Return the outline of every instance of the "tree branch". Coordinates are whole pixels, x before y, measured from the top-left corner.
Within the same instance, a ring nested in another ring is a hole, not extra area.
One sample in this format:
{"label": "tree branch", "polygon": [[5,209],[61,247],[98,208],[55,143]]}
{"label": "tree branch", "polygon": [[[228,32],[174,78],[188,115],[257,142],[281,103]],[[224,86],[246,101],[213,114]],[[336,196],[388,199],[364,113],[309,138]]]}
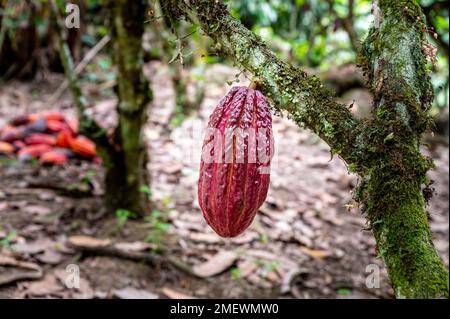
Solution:
{"label": "tree branch", "polygon": [[201,26],[204,32],[217,42],[217,50],[233,58],[237,65],[248,70],[261,80],[261,90],[276,103],[276,108],[287,111],[294,121],[301,126],[311,129],[330,145],[332,152],[339,155],[348,162],[357,166],[361,164],[361,155],[365,152],[357,146],[361,145],[356,141],[363,135],[365,124],[353,117],[347,106],[336,102],[333,95],[320,81],[316,76],[308,76],[305,72],[282,61],[274,55],[260,38],[246,28],[229,14],[224,4],[220,1],[202,0],[169,0],[162,3],[165,7],[165,12],[170,12],[173,18],[185,18]]}

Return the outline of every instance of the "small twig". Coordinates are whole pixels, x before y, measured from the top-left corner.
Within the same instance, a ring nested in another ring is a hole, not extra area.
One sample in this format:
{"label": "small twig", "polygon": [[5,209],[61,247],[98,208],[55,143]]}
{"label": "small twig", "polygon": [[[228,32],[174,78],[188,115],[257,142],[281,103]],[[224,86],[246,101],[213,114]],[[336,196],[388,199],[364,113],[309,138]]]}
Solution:
{"label": "small twig", "polygon": [[[74,69],[75,75],[79,75],[96,55],[100,52],[111,39],[109,35],[105,35],[97,44],[88,51],[84,57],[80,62]],[[55,92],[50,98],[48,102],[50,104],[54,104],[68,87],[68,83],[67,78],[58,88]]]}

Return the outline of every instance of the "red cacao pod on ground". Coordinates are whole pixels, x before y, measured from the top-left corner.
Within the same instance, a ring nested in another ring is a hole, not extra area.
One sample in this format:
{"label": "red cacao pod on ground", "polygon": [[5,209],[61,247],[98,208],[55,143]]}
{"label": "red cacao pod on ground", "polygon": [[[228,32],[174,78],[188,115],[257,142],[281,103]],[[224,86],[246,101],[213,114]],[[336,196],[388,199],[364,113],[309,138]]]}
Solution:
{"label": "red cacao pod on ground", "polygon": [[22,148],[17,152],[19,160],[24,161],[30,160],[32,158],[39,158],[42,154],[51,150],[53,148],[49,145],[45,144],[36,144],[38,145],[33,145]]}
{"label": "red cacao pod on ground", "polygon": [[62,165],[68,162],[68,157],[64,152],[57,150],[50,150],[50,151],[43,153],[40,158],[39,162],[42,164]]}
{"label": "red cacao pod on ground", "polygon": [[265,200],[268,191],[270,176],[270,163],[273,151],[272,121],[268,102],[261,92],[247,87],[234,87],[215,109],[209,120],[208,131],[203,144],[198,189],[198,198],[201,209],[206,220],[216,233],[223,237],[234,237],[242,233],[252,222],[259,208]]}
{"label": "red cacao pod on ground", "polygon": [[48,131],[53,132],[59,132],[65,129],[70,130],[69,126],[64,122],[56,120],[47,120],[47,127]]}
{"label": "red cacao pod on ground", "polygon": [[82,136],[78,136],[78,137],[69,140],[71,150],[76,153],[84,157],[88,157],[91,158],[95,156],[96,156],[96,147],[95,143],[86,137]]}
{"label": "red cacao pod on ground", "polygon": [[68,129],[64,129],[58,133],[56,141],[56,145],[60,147],[69,148],[71,140],[73,139],[72,134]]}
{"label": "red cacao pod on ground", "polygon": [[60,112],[54,111],[48,111],[43,113],[43,117],[48,121],[53,120],[64,122],[65,118],[64,117]]}
{"label": "red cacao pod on ground", "polygon": [[0,154],[10,154],[14,153],[15,149],[13,145],[9,143],[1,141],[0,142]]}
{"label": "red cacao pod on ground", "polygon": [[56,138],[53,136],[48,134],[38,133],[34,133],[32,134],[31,134],[25,138],[25,142],[27,145],[44,144],[51,145],[55,145],[56,143]]}

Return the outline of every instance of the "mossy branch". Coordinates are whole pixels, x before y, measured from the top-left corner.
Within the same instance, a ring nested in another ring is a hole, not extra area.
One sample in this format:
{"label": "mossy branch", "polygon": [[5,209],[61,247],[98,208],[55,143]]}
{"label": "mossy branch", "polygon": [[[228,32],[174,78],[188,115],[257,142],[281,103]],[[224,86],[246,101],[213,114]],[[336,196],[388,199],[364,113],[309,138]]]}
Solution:
{"label": "mossy branch", "polygon": [[186,1],[180,0],[162,1],[164,8],[163,12],[170,12],[173,18],[185,18],[199,25],[205,33],[215,40],[217,50],[225,55],[230,56],[238,66],[249,71],[261,79],[260,89],[275,102],[277,108],[288,111],[293,120],[301,126],[311,129],[330,145],[333,153],[340,155],[349,163],[353,163],[357,166],[362,163],[361,156],[364,152],[357,141],[364,138],[360,137],[365,132],[365,123],[354,118],[349,110],[349,106],[338,103],[334,100],[334,94],[326,88],[317,77],[308,75],[303,71],[278,59],[259,37],[246,28],[229,14],[225,6],[221,1],[195,0]]}

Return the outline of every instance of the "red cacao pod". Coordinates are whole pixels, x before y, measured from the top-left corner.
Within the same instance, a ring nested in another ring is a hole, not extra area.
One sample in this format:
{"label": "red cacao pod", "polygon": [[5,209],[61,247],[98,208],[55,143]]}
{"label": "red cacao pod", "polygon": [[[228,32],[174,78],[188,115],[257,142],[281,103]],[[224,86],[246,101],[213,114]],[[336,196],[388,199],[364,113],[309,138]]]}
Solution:
{"label": "red cacao pod", "polygon": [[234,237],[240,234],[250,226],[259,208],[264,202],[268,191],[270,176],[270,163],[273,151],[272,120],[268,102],[261,92],[247,87],[234,87],[215,109],[210,117],[208,125],[208,131],[203,144],[198,187],[198,200],[205,219],[217,234],[223,237]]}
{"label": "red cacao pod", "polygon": [[56,141],[56,145],[60,147],[67,148],[69,148],[71,140],[73,139],[72,134],[68,129],[64,129],[58,133]]}
{"label": "red cacao pod", "polygon": [[9,143],[1,141],[0,142],[0,154],[10,154],[14,153],[15,149],[13,145]]}
{"label": "red cacao pod", "polygon": [[32,158],[37,158],[39,157],[44,153],[49,151],[53,148],[49,145],[45,144],[36,144],[38,145],[33,145],[25,147],[21,149],[17,152],[20,161],[21,160],[25,160],[23,161],[29,160]]}
{"label": "red cacao pod", "polygon": [[29,119],[29,115],[27,114],[23,114],[18,116],[17,116],[13,118],[10,122],[10,124],[14,126],[18,126],[26,124],[28,124],[30,120]]}
{"label": "red cacao pod", "polygon": [[69,126],[64,122],[56,120],[47,120],[47,127],[48,131],[53,132],[59,132],[65,129],[68,130],[70,130]]}
{"label": "red cacao pod", "polygon": [[52,120],[64,122],[65,120],[64,116],[59,112],[55,111],[48,111],[43,113],[43,117],[48,121]]}
{"label": "red cacao pod", "polygon": [[32,134],[31,134],[25,138],[25,142],[27,145],[44,144],[51,145],[55,145],[56,143],[56,138],[53,136],[48,134],[38,133],[34,133]]}
{"label": "red cacao pod", "polygon": [[42,154],[39,161],[42,164],[47,164],[60,165],[64,164],[68,162],[68,157],[64,152],[57,150],[52,150]]}
{"label": "red cacao pod", "polygon": [[88,157],[91,158],[96,156],[96,147],[95,143],[86,137],[82,136],[78,136],[78,137],[69,140],[70,146],[73,152],[74,152],[84,157]]}

